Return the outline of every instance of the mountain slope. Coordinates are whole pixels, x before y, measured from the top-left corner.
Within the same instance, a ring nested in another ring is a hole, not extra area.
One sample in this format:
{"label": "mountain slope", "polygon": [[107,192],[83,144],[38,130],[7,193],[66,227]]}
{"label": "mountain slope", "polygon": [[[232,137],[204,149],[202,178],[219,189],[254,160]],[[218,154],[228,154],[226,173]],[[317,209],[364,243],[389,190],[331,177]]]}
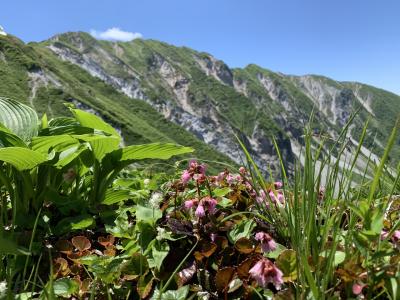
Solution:
{"label": "mountain slope", "polygon": [[[137,39],[131,42],[115,42],[99,41],[84,32],[73,32],[58,35],[44,42],[25,45],[14,37],[0,37],[0,79],[4,79],[0,85],[0,93],[29,103],[40,111],[55,115],[67,113],[62,102],[70,102],[89,110],[93,110],[121,130],[126,142],[172,141],[197,147],[199,158],[241,163],[242,157],[235,135],[239,136],[251,150],[256,161],[263,170],[279,170],[279,161],[272,141],[274,136],[290,171],[296,157],[300,157],[303,130],[314,112],[313,127],[318,135],[336,138],[353,112],[358,110],[349,134],[349,153],[356,145],[364,123],[371,118],[364,153],[367,158],[369,149],[378,155],[382,154],[385,142],[400,112],[400,97],[380,89],[358,83],[335,81],[325,77],[312,75],[294,76],[272,72],[255,65],[249,65],[242,69],[231,69],[223,62],[209,54],[152,40]],[[400,156],[400,139],[398,137],[391,159],[395,163]]]}

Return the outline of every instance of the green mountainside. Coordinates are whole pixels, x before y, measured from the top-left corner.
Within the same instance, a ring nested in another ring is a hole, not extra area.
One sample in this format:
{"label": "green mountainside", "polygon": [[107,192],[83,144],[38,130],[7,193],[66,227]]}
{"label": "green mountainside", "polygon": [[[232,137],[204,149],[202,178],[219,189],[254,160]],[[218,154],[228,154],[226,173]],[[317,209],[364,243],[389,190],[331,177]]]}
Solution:
{"label": "green mountainside", "polygon": [[[195,147],[198,158],[240,164],[243,158],[234,135],[239,136],[251,150],[255,160],[263,170],[279,170],[279,164],[272,140],[274,136],[287,166],[291,170],[296,157],[301,157],[300,151],[304,129],[314,111],[313,127],[318,135],[336,138],[353,112],[359,110],[349,133],[349,147],[356,146],[365,122],[370,120],[364,155],[369,156],[369,149],[379,156],[383,153],[384,146],[396,119],[400,114],[400,96],[377,88],[354,82],[340,82],[321,76],[291,76],[273,72],[252,64],[242,69],[232,69],[211,55],[184,47],[176,47],[159,41],[138,39],[128,42],[116,42],[100,41],[83,32],[71,32],[58,35],[44,42],[26,44],[12,36],[0,36],[0,95],[16,99],[32,106],[41,113],[46,112],[50,117],[66,114],[67,110],[63,103],[70,102],[81,108],[94,112],[120,130],[127,143],[141,143],[153,141],[170,141]],[[391,157],[392,162],[396,162],[400,156],[400,138],[397,138]]]}

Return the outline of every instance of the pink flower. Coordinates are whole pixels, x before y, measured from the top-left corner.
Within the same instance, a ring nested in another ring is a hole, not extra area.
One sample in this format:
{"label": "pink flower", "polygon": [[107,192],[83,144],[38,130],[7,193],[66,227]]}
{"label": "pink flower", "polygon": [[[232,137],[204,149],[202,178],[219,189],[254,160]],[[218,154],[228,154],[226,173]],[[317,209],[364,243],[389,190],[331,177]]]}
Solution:
{"label": "pink flower", "polygon": [[224,179],[226,175],[225,172],[220,172],[217,177],[217,181],[222,182]]}
{"label": "pink flower", "polygon": [[386,239],[388,235],[388,232],[383,230],[381,233],[380,238],[382,240]]}
{"label": "pink flower", "polygon": [[227,183],[230,184],[230,185],[234,183],[235,179],[232,175],[228,174],[226,177]]}
{"label": "pink flower", "polygon": [[358,295],[361,294],[363,289],[366,285],[361,283],[362,284],[356,283],[354,283],[352,287],[352,291],[354,295]]}
{"label": "pink flower", "polygon": [[258,232],[257,234],[256,232],[255,238],[256,240],[261,242],[261,245],[262,251],[266,253],[267,252],[274,251],[276,248],[276,244],[275,242],[270,235],[264,232]]}
{"label": "pink flower", "polygon": [[191,160],[189,163],[189,168],[192,169],[196,169],[198,165],[197,161],[195,160]]}
{"label": "pink flower", "polygon": [[260,190],[259,192],[259,196],[256,197],[256,201],[261,204],[262,203],[266,200],[266,194],[264,190]]}
{"label": "pink flower", "polygon": [[197,167],[197,172],[200,174],[205,175],[206,167],[206,165],[202,164]]}
{"label": "pink flower", "polygon": [[206,176],[203,174],[196,174],[192,177],[200,184],[202,183],[206,180]]}
{"label": "pink flower", "polygon": [[196,217],[200,218],[205,216],[205,210],[203,205],[201,204],[200,203],[197,207],[196,211],[195,212]]}
{"label": "pink flower", "polygon": [[190,209],[198,203],[198,200],[196,199],[192,199],[190,200],[186,200],[184,203],[184,205],[186,209]]}
{"label": "pink flower", "polygon": [[268,283],[273,283],[277,289],[281,289],[280,288],[283,283],[282,275],[283,276],[282,271],[277,268],[271,261],[263,257],[249,270],[249,275],[256,280],[258,285],[264,288],[267,287]]}
{"label": "pink flower", "polygon": [[396,243],[400,241],[400,230],[396,230],[393,234],[392,236],[392,240],[395,244]]}
{"label": "pink flower", "polygon": [[182,183],[185,185],[188,183],[192,176],[191,175],[189,171],[185,170],[182,175],[181,178]]}
{"label": "pink flower", "polygon": [[285,199],[283,193],[280,191],[279,191],[277,196],[277,200],[282,204],[286,203],[285,202]]}
{"label": "pink flower", "polygon": [[273,183],[275,184],[274,185],[275,189],[279,189],[282,188],[283,184],[282,182],[278,181]]}
{"label": "pink flower", "polygon": [[246,170],[242,165],[239,169],[239,173],[243,175],[247,174],[246,173]]}
{"label": "pink flower", "polygon": [[207,209],[210,212],[208,213],[214,214],[216,206],[218,202],[215,199],[208,197],[204,198],[202,199],[203,204]]}
{"label": "pink flower", "polygon": [[269,195],[271,199],[272,202],[276,203],[278,201],[277,197],[276,197],[274,192],[271,190],[270,189]]}

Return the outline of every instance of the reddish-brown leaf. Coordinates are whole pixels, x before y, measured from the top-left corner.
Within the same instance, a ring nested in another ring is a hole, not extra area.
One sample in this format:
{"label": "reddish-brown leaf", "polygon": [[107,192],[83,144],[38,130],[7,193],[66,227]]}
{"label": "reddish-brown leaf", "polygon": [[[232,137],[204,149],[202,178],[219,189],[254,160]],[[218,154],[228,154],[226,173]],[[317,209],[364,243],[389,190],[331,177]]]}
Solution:
{"label": "reddish-brown leaf", "polygon": [[245,237],[241,237],[243,238],[238,239],[235,244],[235,248],[241,253],[248,254],[252,253],[255,249],[255,247],[252,241],[249,239]]}
{"label": "reddish-brown leaf", "polygon": [[61,277],[65,277],[67,275],[71,272],[70,268],[69,268],[67,260],[61,257],[60,257],[56,259],[54,263],[54,272],[56,277],[60,276],[61,274]]}
{"label": "reddish-brown leaf", "polygon": [[217,275],[216,273],[215,280],[216,286],[218,291],[224,291],[228,286],[231,281],[232,280],[235,273],[235,268],[231,267],[228,267],[218,270]]}
{"label": "reddish-brown leaf", "polygon": [[204,256],[205,257],[209,257],[216,251],[217,247],[217,246],[215,243],[207,241],[202,241],[199,246],[199,250],[194,253],[195,256],[197,260],[202,260]]}
{"label": "reddish-brown leaf", "polygon": [[108,237],[101,237],[103,236],[98,237],[98,240],[99,244],[100,244],[105,247],[114,245],[115,239],[115,237],[111,235],[106,236]]}
{"label": "reddish-brown leaf", "polygon": [[244,280],[248,279],[249,275],[249,271],[251,267],[255,264],[258,259],[257,257],[250,257],[243,261],[237,268],[237,274],[240,279]]}
{"label": "reddish-brown leaf", "polygon": [[115,256],[116,254],[116,249],[114,245],[110,245],[106,247],[106,250],[104,250],[103,254],[107,256]]}
{"label": "reddish-brown leaf", "polygon": [[72,243],[67,240],[58,240],[55,245],[56,249],[60,252],[65,254],[69,254],[73,252],[74,248],[72,244]]}
{"label": "reddish-brown leaf", "polygon": [[88,250],[91,248],[91,244],[89,240],[84,236],[76,236],[71,239],[72,243],[79,252],[83,252],[84,250]]}

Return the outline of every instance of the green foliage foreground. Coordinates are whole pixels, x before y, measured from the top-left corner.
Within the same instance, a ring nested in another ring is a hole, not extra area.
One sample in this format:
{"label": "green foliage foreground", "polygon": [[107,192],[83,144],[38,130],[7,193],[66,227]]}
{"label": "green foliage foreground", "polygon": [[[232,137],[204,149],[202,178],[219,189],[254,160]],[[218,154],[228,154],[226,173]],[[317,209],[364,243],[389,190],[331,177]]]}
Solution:
{"label": "green foliage foreground", "polygon": [[[324,141],[319,141],[320,149],[313,147],[311,131],[306,131],[303,166],[297,166],[293,178],[287,178],[283,169],[283,181],[266,182],[244,147],[249,164],[236,172],[228,169],[214,176],[207,175],[205,165],[192,160],[184,171],[172,166],[167,175],[142,171],[140,166],[148,164],[148,159],[162,160],[192,152],[191,148],[170,144],[151,144],[120,147],[121,138],[115,130],[95,115],[70,107],[72,117],[47,120],[45,115],[40,121],[34,111],[15,101],[0,97],[0,298],[17,299],[274,299],[349,299],[354,298],[399,299],[400,295],[400,195],[399,172],[387,169],[385,163],[396,136],[399,124],[394,128],[383,158],[377,163],[374,178],[352,172],[361,148],[345,166],[321,152]],[[346,128],[332,148],[338,153],[345,153]],[[359,144],[365,139],[366,125]],[[355,185],[354,176],[360,184]]]}

